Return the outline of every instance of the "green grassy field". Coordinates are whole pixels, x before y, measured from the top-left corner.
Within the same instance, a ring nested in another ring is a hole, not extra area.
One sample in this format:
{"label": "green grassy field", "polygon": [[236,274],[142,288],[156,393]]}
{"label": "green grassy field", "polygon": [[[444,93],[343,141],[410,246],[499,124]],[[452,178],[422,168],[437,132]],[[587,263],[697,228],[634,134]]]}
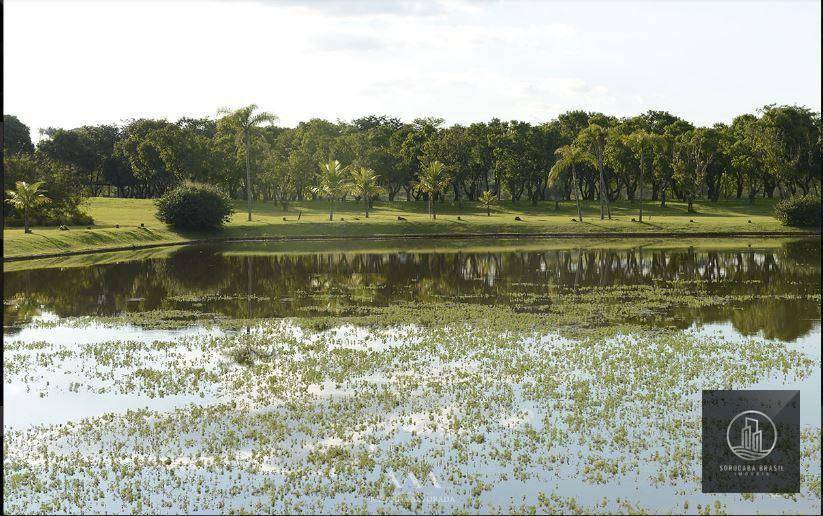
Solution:
{"label": "green grassy field", "polygon": [[95,221],[91,229],[76,226],[65,232],[51,227],[35,227],[32,234],[25,234],[21,228],[4,229],[4,257],[18,257],[75,251],[180,242],[209,238],[293,237],[349,237],[356,240],[361,237],[419,235],[457,235],[511,233],[589,234],[608,233],[668,233],[675,234],[782,231],[803,231],[783,226],[773,215],[771,201],[759,200],[754,206],[744,202],[695,203],[695,213],[688,213],[684,203],[671,202],[662,210],[656,202],[646,201],[643,223],[631,221],[637,217],[637,205],[622,201],[612,207],[612,220],[600,220],[598,203],[585,203],[583,223],[572,221],[576,214],[574,203],[564,201],[556,211],[553,202],[544,202],[535,207],[526,202],[518,204],[506,203],[493,208],[489,217],[481,206],[467,205],[462,208],[446,203],[439,204],[437,221],[428,217],[425,203],[377,202],[368,219],[364,217],[360,203],[335,203],[335,221],[328,221],[328,205],[324,202],[296,202],[285,212],[272,203],[255,203],[252,222],[248,222],[242,201],[237,203],[237,212],[222,230],[209,233],[184,232],[172,229],[155,219],[153,200],[138,199],[91,198],[86,208]]}

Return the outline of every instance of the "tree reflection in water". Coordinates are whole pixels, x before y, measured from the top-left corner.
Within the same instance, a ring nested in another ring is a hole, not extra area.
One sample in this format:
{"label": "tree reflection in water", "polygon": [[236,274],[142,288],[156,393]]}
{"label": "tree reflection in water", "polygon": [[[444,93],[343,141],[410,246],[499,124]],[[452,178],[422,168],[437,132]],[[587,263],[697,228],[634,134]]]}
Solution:
{"label": "tree reflection in water", "polygon": [[693,295],[753,295],[756,299],[723,306],[692,308],[685,303],[664,319],[666,324],[684,327],[696,322],[731,322],[739,332],[749,335],[762,331],[766,337],[792,340],[809,332],[819,317],[819,300],[811,298],[820,286],[820,246],[818,240],[801,240],[770,250],[737,249],[709,250],[610,249],[490,252],[382,253],[251,254],[240,256],[223,254],[220,248],[184,247],[167,258],[65,269],[47,269],[4,273],[4,331],[11,333],[40,312],[51,312],[60,316],[113,315],[131,311],[162,309],[184,309],[218,313],[237,318],[304,316],[320,311],[342,314],[355,313],[360,306],[382,306],[401,301],[422,303],[448,300],[469,303],[510,303],[527,295],[550,302],[551,296],[569,289],[602,288],[618,285],[664,285],[688,281],[700,286]]}

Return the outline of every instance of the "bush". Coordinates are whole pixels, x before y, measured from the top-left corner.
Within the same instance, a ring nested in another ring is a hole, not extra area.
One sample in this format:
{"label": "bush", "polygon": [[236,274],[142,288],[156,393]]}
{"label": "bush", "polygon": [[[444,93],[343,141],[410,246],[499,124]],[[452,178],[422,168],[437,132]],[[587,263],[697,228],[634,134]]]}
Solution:
{"label": "bush", "polygon": [[776,217],[785,225],[798,227],[821,226],[821,199],[818,197],[807,195],[805,196],[796,196],[788,198],[778,202],[774,208]]}
{"label": "bush", "polygon": [[[3,156],[4,180],[6,188],[12,188],[17,181],[24,181],[31,183],[43,181],[44,194],[50,199],[49,203],[39,205],[30,212],[30,222],[31,226],[90,225],[94,222],[92,217],[82,210],[85,199],[83,188],[71,168],[43,157],[29,154],[19,154],[12,156]],[[3,203],[4,225],[8,227],[23,226],[23,216],[20,210],[7,203]]]}
{"label": "bush", "polygon": [[156,217],[163,222],[182,229],[207,230],[220,227],[224,222],[228,222],[234,210],[230,200],[226,194],[214,187],[207,185],[192,183],[185,183],[166,192],[156,203],[158,207]]}
{"label": "bush", "polygon": [[[47,205],[36,207],[30,214],[30,219],[29,221],[31,226],[59,226],[63,225],[74,226],[86,226],[94,224],[94,220],[91,216],[84,212],[79,210],[66,211]],[[15,209],[10,215],[4,219],[4,225],[8,227],[23,227],[23,218]]]}

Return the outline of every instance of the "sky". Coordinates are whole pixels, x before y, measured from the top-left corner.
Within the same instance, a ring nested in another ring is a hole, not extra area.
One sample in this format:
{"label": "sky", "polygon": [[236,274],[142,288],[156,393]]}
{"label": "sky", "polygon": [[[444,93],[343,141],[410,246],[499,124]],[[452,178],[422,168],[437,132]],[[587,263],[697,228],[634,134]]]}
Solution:
{"label": "sky", "polygon": [[702,125],[726,121],[770,103],[804,105],[819,112],[821,84],[821,2],[631,2],[409,1],[330,0],[234,1],[76,1],[6,0],[4,4],[4,114],[14,114],[30,127],[36,140],[39,128],[120,122],[139,117],[168,118],[215,116],[220,107],[234,108],[253,103],[279,116],[281,125],[291,126],[314,117],[349,120],[368,114],[387,114],[408,121],[421,116],[441,116],[448,124],[490,120],[494,117],[541,123],[574,108],[628,117],[651,109],[666,110]]}

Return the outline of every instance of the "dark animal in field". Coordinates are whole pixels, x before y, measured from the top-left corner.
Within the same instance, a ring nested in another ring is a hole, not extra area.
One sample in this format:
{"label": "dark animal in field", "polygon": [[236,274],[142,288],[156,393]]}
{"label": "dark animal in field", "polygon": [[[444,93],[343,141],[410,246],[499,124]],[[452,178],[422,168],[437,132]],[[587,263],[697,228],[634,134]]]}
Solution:
{"label": "dark animal in field", "polygon": [[283,222],[284,221],[287,221],[287,218],[286,217],[282,217]]}
{"label": "dark animal in field", "polygon": [[631,218],[631,222],[636,222],[636,219],[635,218]]}
{"label": "dark animal in field", "polygon": [[400,221],[406,221],[407,219],[401,216],[397,216],[397,220]]}
{"label": "dark animal in field", "polygon": [[516,221],[522,221],[522,218],[518,216],[517,216],[513,219]]}
{"label": "dark animal in field", "polygon": [[143,224],[142,222],[140,225],[141,228],[144,228],[145,226],[144,222]]}
{"label": "dark animal in field", "polygon": [[688,222],[693,223],[694,223],[694,220],[693,219],[689,219],[691,220]]}
{"label": "dark animal in field", "polygon": [[750,220],[748,220],[748,223],[750,224],[753,222]]}
{"label": "dark animal in field", "polygon": [[459,215],[457,218],[458,221],[462,221],[462,219]]}
{"label": "dark animal in field", "polygon": [[64,225],[60,225],[58,230],[65,231],[69,230],[69,228],[68,227]]}
{"label": "dark animal in field", "polygon": [[578,220],[574,218],[573,219],[572,217],[571,222],[578,222]]}
{"label": "dark animal in field", "polygon": [[115,228],[120,228],[120,226],[121,225],[117,224],[116,223]]}

